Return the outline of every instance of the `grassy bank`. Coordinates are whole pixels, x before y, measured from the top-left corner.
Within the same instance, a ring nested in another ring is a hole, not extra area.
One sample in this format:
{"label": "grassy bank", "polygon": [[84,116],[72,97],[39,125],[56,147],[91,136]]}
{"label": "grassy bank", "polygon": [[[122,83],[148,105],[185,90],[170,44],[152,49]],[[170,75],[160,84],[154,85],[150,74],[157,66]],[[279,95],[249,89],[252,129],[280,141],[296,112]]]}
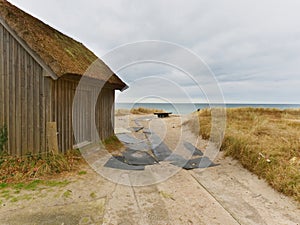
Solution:
{"label": "grassy bank", "polygon": [[164,112],[164,110],[157,109],[145,108],[140,107],[138,108],[134,108],[130,110],[130,113],[135,114],[150,114]]}
{"label": "grassy bank", "polygon": [[[265,179],[271,186],[280,192],[293,197],[300,202],[300,110],[287,110],[267,109],[245,108],[240,108],[236,109],[227,109],[227,121],[225,135],[221,148],[225,153],[240,161],[244,167],[256,174],[260,177]],[[200,134],[203,138],[208,139],[210,134],[211,123],[211,115],[210,110],[205,109],[198,112],[200,124]]]}
{"label": "grassy bank", "polygon": [[79,150],[72,150],[65,154],[59,154],[37,155],[28,155],[21,157],[14,157],[3,154],[0,155],[0,185],[9,183],[12,184],[16,183],[23,182],[27,183],[37,179],[48,179],[56,175],[60,174],[64,172],[68,172],[77,170],[83,161]]}
{"label": "grassy bank", "polygon": [[[14,184],[22,182],[27,183],[37,180],[46,180],[59,177],[61,175],[68,172],[77,172],[80,168],[85,162],[83,158],[79,149],[75,149],[66,152],[65,154],[54,154],[50,153],[33,155],[34,154],[28,154],[24,156],[20,157],[15,156],[11,156],[4,152],[0,152],[0,186],[3,184]],[[113,135],[102,142],[106,150],[111,153],[116,154],[121,152],[124,146],[118,139],[115,135]]]}

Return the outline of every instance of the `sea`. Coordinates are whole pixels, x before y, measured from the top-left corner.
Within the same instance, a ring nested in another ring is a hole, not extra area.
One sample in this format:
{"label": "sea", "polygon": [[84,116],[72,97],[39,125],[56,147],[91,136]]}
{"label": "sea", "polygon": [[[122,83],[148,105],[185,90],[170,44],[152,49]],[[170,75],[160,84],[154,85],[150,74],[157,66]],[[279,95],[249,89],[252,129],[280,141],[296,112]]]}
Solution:
{"label": "sea", "polygon": [[161,109],[167,112],[171,112],[174,114],[188,114],[198,110],[198,109],[202,109],[216,107],[237,108],[253,107],[254,108],[265,108],[286,109],[300,109],[300,104],[251,104],[241,103],[219,104],[197,103],[116,103],[116,109],[129,109],[142,107],[144,108],[157,109]]}

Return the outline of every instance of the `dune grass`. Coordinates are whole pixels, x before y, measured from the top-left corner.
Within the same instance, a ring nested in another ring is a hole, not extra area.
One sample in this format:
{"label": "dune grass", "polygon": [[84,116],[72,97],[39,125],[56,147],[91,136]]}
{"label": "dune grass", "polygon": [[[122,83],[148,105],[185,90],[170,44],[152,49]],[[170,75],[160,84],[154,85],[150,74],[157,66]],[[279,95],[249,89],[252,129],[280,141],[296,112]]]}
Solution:
{"label": "dune grass", "polygon": [[3,154],[0,155],[0,184],[11,183],[30,182],[37,179],[46,179],[52,176],[65,172],[76,170],[83,161],[79,150],[73,150],[68,152],[65,154],[52,154],[50,153],[46,155],[33,155],[29,154],[23,157],[16,157]]}
{"label": "dune grass", "polygon": [[164,110],[158,109],[146,108],[140,107],[138,108],[134,108],[130,110],[130,113],[135,114],[149,114],[158,113],[165,112]]}
{"label": "dune grass", "polygon": [[[227,119],[225,135],[221,146],[221,150],[225,151],[225,154],[239,160],[243,166],[260,177],[265,179],[272,187],[288,196],[291,196],[300,202],[300,110],[283,110],[273,109],[251,108],[239,108],[235,109],[227,109]],[[211,126],[211,111],[207,109],[198,111],[198,115],[200,123],[200,135],[205,139],[209,139]]]}

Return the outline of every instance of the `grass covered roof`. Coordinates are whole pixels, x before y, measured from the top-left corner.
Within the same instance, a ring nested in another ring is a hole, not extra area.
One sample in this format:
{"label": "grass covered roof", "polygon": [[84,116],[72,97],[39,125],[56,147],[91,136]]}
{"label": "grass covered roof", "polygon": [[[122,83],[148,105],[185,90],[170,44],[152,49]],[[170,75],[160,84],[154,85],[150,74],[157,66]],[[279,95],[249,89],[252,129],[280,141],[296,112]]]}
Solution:
{"label": "grass covered roof", "polygon": [[[5,0],[0,0],[0,16],[5,23],[14,31],[16,35],[24,41],[32,51],[36,53],[53,72],[59,77],[70,74],[80,75],[84,75],[91,64],[99,58],[81,43],[67,36],[34,17],[23,11]],[[107,65],[103,61],[98,60],[96,69],[91,70],[88,74],[89,77],[92,77],[97,79],[106,81],[108,78],[108,83],[115,85],[117,89],[122,89],[127,85],[119,79],[116,75],[111,76],[113,73]]]}

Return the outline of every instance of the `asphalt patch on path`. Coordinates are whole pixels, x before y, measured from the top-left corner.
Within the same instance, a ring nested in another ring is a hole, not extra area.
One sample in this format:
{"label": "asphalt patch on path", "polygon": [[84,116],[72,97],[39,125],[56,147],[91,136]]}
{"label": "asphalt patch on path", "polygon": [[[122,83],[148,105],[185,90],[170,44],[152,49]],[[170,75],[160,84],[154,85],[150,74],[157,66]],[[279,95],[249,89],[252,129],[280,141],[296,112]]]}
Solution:
{"label": "asphalt patch on path", "polygon": [[104,167],[116,169],[125,170],[144,170],[145,168],[145,166],[141,165],[129,165],[124,156],[112,156],[106,163],[104,166]]}
{"label": "asphalt patch on path", "polygon": [[127,149],[124,153],[123,151],[123,155],[125,159],[125,162],[130,165],[153,165],[157,163],[157,161],[148,153],[144,151],[133,150],[131,149]]}
{"label": "asphalt patch on path", "polygon": [[[142,130],[148,139],[149,144],[142,140],[137,139],[130,134],[118,134],[117,136],[124,144],[127,148],[125,152],[122,153],[122,156],[114,156],[110,158],[104,166],[107,167],[126,170],[144,170],[145,166],[152,165],[156,164],[162,161],[170,161],[170,164],[180,167],[184,169],[189,170],[199,168],[204,168],[217,166],[220,164],[216,164],[207,157],[203,156],[203,152],[192,144],[188,142],[183,142],[184,149],[190,152],[192,156],[192,159],[187,159],[180,155],[174,154],[164,142],[157,135],[152,132],[147,128],[143,128],[140,126],[138,127],[132,127],[131,129],[134,133]],[[153,158],[147,151],[149,146],[154,156]],[[138,126],[138,121],[135,121]]]}
{"label": "asphalt patch on path", "polygon": [[184,169],[189,170],[193,169],[202,168],[212,167],[220,165],[221,164],[216,164],[213,162],[207,157],[198,157],[193,159],[187,160],[185,164],[184,163],[183,161],[177,161],[170,163],[173,165],[181,167]]}
{"label": "asphalt patch on path", "polygon": [[161,142],[158,146],[152,149],[152,151],[154,155],[157,159],[159,161],[163,161],[165,160],[172,155],[172,152],[165,143]]}
{"label": "asphalt patch on path", "polygon": [[187,150],[194,156],[203,156],[203,152],[190,143],[188,142],[184,142],[184,144],[183,144],[186,150]]}

